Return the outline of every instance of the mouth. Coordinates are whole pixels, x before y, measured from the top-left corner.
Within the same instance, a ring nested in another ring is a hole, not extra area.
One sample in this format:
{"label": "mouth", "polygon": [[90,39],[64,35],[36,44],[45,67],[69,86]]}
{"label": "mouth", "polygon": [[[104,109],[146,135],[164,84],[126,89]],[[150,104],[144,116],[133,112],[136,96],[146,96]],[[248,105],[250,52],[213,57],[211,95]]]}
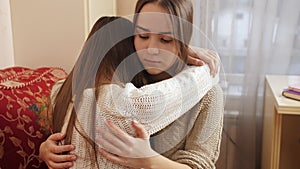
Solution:
{"label": "mouth", "polygon": [[145,62],[149,64],[157,64],[161,63],[161,61],[157,61],[153,60],[144,59]]}

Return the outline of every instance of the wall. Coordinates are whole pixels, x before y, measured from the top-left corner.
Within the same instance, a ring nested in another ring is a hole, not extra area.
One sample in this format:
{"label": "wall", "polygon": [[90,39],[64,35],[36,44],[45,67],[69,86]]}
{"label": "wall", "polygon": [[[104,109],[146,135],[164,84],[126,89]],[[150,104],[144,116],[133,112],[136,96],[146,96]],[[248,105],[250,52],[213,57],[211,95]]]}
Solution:
{"label": "wall", "polygon": [[14,65],[14,60],[13,45],[12,38],[11,21],[10,6],[9,2],[11,1],[4,0],[0,0],[0,68],[3,68],[8,67]]}
{"label": "wall", "polygon": [[136,0],[109,0],[86,0],[82,1],[66,0],[51,0],[44,1],[28,0],[24,1],[16,0],[11,0],[11,13],[14,55],[15,65],[25,66],[33,68],[44,66],[57,66],[65,68],[68,71],[70,71],[76,60],[86,37],[91,27],[98,18],[104,15],[124,15],[133,14]]}
{"label": "wall", "polygon": [[34,68],[44,66],[57,66],[62,67],[69,71],[74,63],[78,55],[84,41],[85,36],[84,33],[84,21],[85,17],[83,1],[65,0],[51,0],[43,1],[29,0],[23,1],[15,0],[11,0],[11,5],[12,25],[14,46],[15,62],[16,65],[26,66]]}
{"label": "wall", "polygon": [[135,5],[137,1],[138,0],[116,0],[116,6],[117,4],[116,11],[117,15],[121,16],[132,15],[134,14]]}
{"label": "wall", "polygon": [[87,0],[88,6],[88,10],[89,28],[91,28],[96,21],[97,21],[99,17],[104,16],[109,16],[116,15],[116,9],[117,3],[116,5],[116,0],[89,0],[88,2]]}

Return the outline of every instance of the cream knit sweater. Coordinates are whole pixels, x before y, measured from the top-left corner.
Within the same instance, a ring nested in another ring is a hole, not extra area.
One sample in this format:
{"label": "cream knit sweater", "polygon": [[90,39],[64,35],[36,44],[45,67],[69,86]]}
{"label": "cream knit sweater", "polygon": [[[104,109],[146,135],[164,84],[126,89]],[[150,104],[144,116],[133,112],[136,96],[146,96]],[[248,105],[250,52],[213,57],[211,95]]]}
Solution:
{"label": "cream knit sweater", "polygon": [[[79,130],[88,136],[92,136],[90,124],[93,118],[97,118],[95,127],[103,126],[105,118],[113,122],[126,132],[134,136],[135,133],[131,125],[133,119],[137,120],[144,125],[149,135],[150,134],[154,134],[167,126],[177,119],[199,102],[199,101],[218,81],[218,79],[212,79],[207,66],[201,67],[192,67],[183,71],[173,78],[137,89],[130,82],[123,87],[113,84],[100,86],[100,94],[97,103],[96,115],[92,117],[90,113],[91,111],[92,100],[95,98],[93,89],[86,89],[84,92],[80,107],[77,111],[77,118],[76,125]],[[91,150],[77,130],[73,129],[72,143],[76,148],[73,153],[79,157],[74,164],[73,168],[95,168],[95,167],[90,158]],[[127,168],[115,164],[105,159],[98,153],[98,163],[101,168]],[[63,130],[68,125],[68,114],[65,119]]]}

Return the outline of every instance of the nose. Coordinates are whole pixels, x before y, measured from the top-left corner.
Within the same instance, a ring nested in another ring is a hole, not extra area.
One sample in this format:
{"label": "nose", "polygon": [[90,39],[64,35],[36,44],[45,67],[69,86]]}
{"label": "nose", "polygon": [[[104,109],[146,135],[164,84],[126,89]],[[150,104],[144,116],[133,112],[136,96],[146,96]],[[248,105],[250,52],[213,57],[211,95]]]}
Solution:
{"label": "nose", "polygon": [[149,54],[155,55],[159,54],[159,49],[157,45],[158,45],[155,39],[154,38],[150,38],[149,41],[148,47],[147,50]]}
{"label": "nose", "polygon": [[148,48],[147,50],[149,54],[155,55],[159,54],[159,49],[157,48]]}

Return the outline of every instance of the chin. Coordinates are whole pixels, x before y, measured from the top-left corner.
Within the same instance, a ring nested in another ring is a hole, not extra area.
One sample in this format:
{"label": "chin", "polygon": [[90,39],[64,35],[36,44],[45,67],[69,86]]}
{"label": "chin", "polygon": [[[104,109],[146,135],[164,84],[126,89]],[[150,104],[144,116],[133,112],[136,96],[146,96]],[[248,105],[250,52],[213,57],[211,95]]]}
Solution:
{"label": "chin", "polygon": [[164,71],[157,69],[153,69],[149,68],[151,69],[146,69],[147,73],[149,73],[151,75],[157,75],[162,73]]}

